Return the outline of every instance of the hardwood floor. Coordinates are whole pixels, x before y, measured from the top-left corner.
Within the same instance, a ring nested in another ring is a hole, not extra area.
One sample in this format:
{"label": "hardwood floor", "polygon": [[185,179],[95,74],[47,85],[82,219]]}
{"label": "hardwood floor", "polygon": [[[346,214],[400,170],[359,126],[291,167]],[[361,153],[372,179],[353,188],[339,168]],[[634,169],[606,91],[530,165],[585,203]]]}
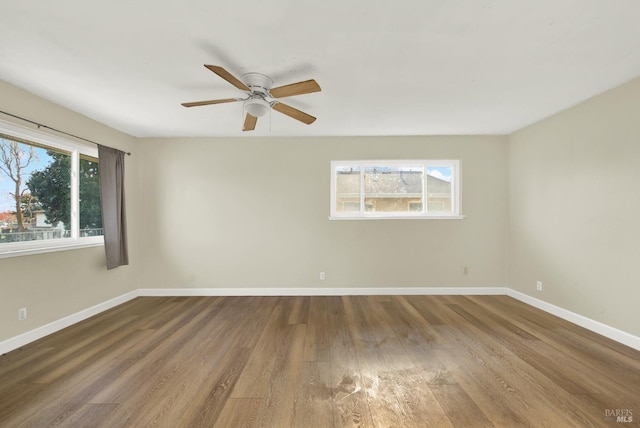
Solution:
{"label": "hardwood floor", "polygon": [[[640,426],[640,353],[505,296],[354,296],[346,297],[209,297],[139,298],[0,357],[0,427],[239,427],[250,426],[273,427],[505,427],[538,426],[559,427]],[[617,425],[615,409],[631,417],[634,421]]]}

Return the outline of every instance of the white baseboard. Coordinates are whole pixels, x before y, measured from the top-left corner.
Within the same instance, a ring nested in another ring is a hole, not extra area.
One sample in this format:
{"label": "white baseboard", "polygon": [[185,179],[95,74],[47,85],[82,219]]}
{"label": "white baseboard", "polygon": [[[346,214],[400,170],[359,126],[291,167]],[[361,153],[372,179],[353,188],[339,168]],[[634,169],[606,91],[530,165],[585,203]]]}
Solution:
{"label": "white baseboard", "polygon": [[1,342],[0,343],[0,355],[6,353],[58,331],[126,302],[138,296],[137,290],[117,297],[83,310],[27,332]]}
{"label": "white baseboard", "polygon": [[151,289],[138,289],[138,296],[160,296],[164,297],[171,296],[335,296],[358,295],[506,295],[508,289],[504,287],[401,287],[397,288],[391,287],[349,287],[345,288],[201,288]]}
{"label": "white baseboard", "polygon": [[562,308],[512,289],[507,289],[507,295],[532,306],[554,315],[606,337],[640,351],[640,338],[631,334],[602,323],[583,316]]}
{"label": "white baseboard", "polygon": [[616,341],[637,350],[640,350],[640,338],[631,334],[511,289],[504,287],[413,287],[395,288],[391,287],[379,288],[364,287],[360,288],[346,287],[348,288],[195,288],[187,289],[183,288],[167,289],[138,289],[81,311],[4,341],[0,342],[0,355],[11,351],[67,327],[140,296],[170,297],[175,296],[332,296],[355,295],[506,295]]}

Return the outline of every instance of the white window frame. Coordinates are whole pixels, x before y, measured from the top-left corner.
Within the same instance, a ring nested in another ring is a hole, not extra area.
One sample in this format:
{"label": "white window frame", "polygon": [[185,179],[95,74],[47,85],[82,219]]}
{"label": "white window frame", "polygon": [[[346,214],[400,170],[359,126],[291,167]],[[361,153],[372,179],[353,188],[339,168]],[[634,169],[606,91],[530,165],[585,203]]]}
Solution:
{"label": "white window frame", "polygon": [[99,246],[104,245],[104,236],[80,237],[78,211],[79,213],[79,160],[81,154],[98,158],[98,152],[97,147],[90,147],[39,131],[3,121],[0,121],[0,132],[9,136],[39,144],[63,150],[71,153],[71,224],[70,237],[64,238],[0,244],[0,258],[3,258],[82,248]]}
{"label": "white window frame", "polygon": [[[360,220],[383,219],[463,219],[461,212],[460,160],[348,160],[346,161],[331,161],[331,190],[330,213],[329,220]],[[414,166],[422,166],[424,170],[423,199],[423,212],[412,211],[400,212],[366,212],[364,202],[364,195],[363,172],[367,166],[387,166],[391,167]],[[427,167],[438,167],[441,166],[452,167],[452,211],[448,213],[438,212],[427,212]],[[361,174],[360,199],[360,212],[337,212],[336,207],[336,168],[360,168]]]}

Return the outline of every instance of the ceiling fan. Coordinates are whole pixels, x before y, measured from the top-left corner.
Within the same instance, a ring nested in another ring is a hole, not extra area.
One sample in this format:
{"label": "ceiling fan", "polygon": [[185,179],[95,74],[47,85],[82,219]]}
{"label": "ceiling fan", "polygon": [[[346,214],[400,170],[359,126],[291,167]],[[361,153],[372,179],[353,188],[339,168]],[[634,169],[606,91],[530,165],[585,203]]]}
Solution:
{"label": "ceiling fan", "polygon": [[255,129],[258,117],[262,116],[272,109],[284,114],[308,125],[314,122],[316,118],[281,102],[277,98],[292,96],[322,91],[320,87],[316,81],[312,79],[278,87],[272,88],[272,79],[265,75],[258,73],[247,73],[242,75],[240,80],[227,71],[223,67],[205,64],[204,66],[237,88],[247,93],[245,98],[232,98],[182,103],[183,107],[191,107],[234,102],[243,101],[246,114],[243,131],[251,131]]}

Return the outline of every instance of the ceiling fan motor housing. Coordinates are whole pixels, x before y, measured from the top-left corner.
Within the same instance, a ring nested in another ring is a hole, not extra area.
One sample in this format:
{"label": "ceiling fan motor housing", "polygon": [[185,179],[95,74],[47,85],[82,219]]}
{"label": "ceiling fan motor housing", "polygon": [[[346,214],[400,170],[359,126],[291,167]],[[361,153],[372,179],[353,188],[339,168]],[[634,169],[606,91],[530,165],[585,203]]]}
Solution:
{"label": "ceiling fan motor housing", "polygon": [[241,76],[241,80],[251,89],[252,93],[258,93],[262,94],[267,95],[270,88],[272,88],[273,83],[272,79],[265,75],[260,73],[247,73]]}
{"label": "ceiling fan motor housing", "polygon": [[241,76],[242,81],[251,89],[250,98],[244,102],[245,111],[255,117],[260,117],[266,114],[271,107],[270,102],[265,98],[270,96],[269,92],[274,82],[266,75],[259,73],[247,73]]}

